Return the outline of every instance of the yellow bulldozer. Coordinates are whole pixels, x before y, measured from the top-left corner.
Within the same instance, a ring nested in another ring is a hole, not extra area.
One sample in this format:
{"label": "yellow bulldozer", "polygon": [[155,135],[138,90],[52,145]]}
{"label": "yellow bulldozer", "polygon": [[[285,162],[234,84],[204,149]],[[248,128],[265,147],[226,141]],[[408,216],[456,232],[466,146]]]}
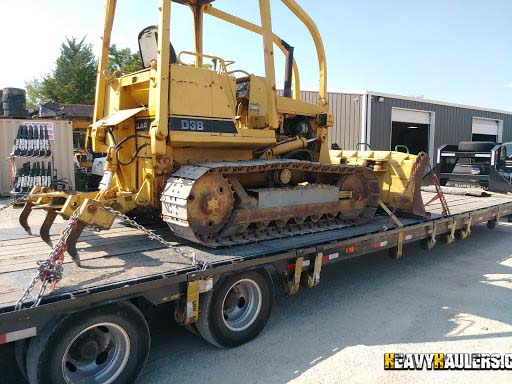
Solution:
{"label": "yellow bulldozer", "polygon": [[[34,205],[49,212],[41,228],[41,237],[50,244],[49,228],[58,214],[68,219],[74,212],[80,223],[68,239],[68,251],[77,261],[75,243],[86,225],[108,230],[115,219],[114,211],[138,216],[147,214],[162,218],[177,236],[211,247],[230,245],[325,230],[372,220],[381,201],[391,208],[418,215],[425,213],[420,193],[421,176],[428,161],[424,153],[418,156],[395,152],[329,150],[328,132],[334,121],[327,104],[327,66],[322,39],[313,21],[294,0],[280,0],[307,28],[315,44],[319,70],[319,97],[317,105],[301,101],[299,74],[293,47],[273,33],[269,0],[259,0],[261,24],[257,25],[215,8],[212,0],[158,0],[158,25],[145,28],[138,36],[143,71],[121,74],[108,72],[108,53],[117,0],[106,0],[104,28],[97,80],[92,138],[93,151],[108,153],[99,193],[68,194],[34,187],[19,218],[21,225],[29,232],[28,217]],[[205,14],[262,36],[265,73],[259,76],[237,67],[234,62],[203,51],[203,18]],[[173,49],[170,20],[172,2],[189,7],[194,15],[195,50],[177,52]],[[285,55],[284,92],[278,96],[274,63],[275,46]]]}

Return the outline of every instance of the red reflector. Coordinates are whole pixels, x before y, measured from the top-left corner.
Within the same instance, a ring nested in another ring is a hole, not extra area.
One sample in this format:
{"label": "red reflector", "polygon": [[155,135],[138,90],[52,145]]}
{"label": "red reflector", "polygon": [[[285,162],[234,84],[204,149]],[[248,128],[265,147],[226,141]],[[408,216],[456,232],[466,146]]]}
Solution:
{"label": "red reflector", "polygon": [[329,261],[329,255],[324,255],[322,258],[322,262],[326,262]]}
{"label": "red reflector", "polygon": [[371,246],[375,249],[376,249],[386,246],[388,243],[388,241],[386,240],[376,243],[375,243]]}
{"label": "red reflector", "polygon": [[288,264],[287,267],[288,271],[291,271],[295,269],[295,264]]}
{"label": "red reflector", "polygon": [[0,344],[5,344],[7,342],[6,338],[6,334],[0,334]]}

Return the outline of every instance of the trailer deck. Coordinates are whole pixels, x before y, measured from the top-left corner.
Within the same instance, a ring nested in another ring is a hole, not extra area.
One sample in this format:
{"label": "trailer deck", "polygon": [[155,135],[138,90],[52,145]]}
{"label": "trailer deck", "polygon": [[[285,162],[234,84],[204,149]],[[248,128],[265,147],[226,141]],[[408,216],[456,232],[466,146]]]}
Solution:
{"label": "trailer deck", "polygon": [[[320,252],[324,255],[324,264],[388,248],[395,249],[400,241],[406,243],[448,233],[477,224],[484,223],[512,214],[512,200],[506,197],[478,197],[445,194],[452,215],[448,217],[441,216],[441,204],[437,201],[426,207],[432,217],[428,219],[400,219],[404,227],[400,228],[387,216],[380,216],[372,223],[309,234],[305,230],[303,235],[216,249],[209,249],[175,238],[164,225],[153,229],[182,250],[195,252],[197,259],[208,263],[209,268],[199,272],[188,260],[157,242],[149,240],[144,233],[117,222],[112,230],[102,232],[84,231],[77,246],[81,256],[82,267],[78,268],[67,256],[65,260],[64,276],[53,293],[45,295],[41,304],[59,302],[101,294],[96,300],[103,300],[107,297],[135,295],[148,289],[185,282],[191,278],[205,277],[228,271],[274,262],[292,263],[300,254],[306,260],[304,267],[309,266],[308,255],[310,260]],[[27,235],[15,221],[3,222],[0,232],[0,316],[13,313],[14,304],[34,275],[38,260],[46,258],[50,248],[36,236]],[[52,238],[55,242],[64,223],[53,226]],[[430,192],[423,192],[424,201],[428,201],[435,195]]]}

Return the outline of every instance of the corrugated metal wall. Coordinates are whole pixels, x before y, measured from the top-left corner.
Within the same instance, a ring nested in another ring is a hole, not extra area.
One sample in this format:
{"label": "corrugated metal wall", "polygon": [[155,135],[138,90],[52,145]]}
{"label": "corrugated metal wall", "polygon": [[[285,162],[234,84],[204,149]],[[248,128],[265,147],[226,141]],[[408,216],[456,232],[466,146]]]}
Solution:
{"label": "corrugated metal wall", "polygon": [[[50,144],[54,158],[54,167],[57,171],[57,176],[59,179],[66,178],[70,181],[74,190],[74,172],[73,149],[72,124],[70,121],[54,120],[42,120],[41,123],[45,123],[52,122],[54,129],[54,140],[50,140]],[[23,120],[15,119],[0,119],[0,195],[8,195],[10,192],[10,163],[9,158],[17,133],[19,125]],[[22,157],[16,160],[19,166],[24,161]],[[37,125],[37,120],[32,121]],[[39,159],[33,158],[33,162]]]}
{"label": "corrugated metal wall", "polygon": [[430,111],[435,113],[435,121],[434,125],[435,131],[434,146],[434,150],[444,144],[456,144],[460,141],[470,141],[472,138],[472,121],[473,117],[480,117],[494,119],[503,121],[503,141],[512,141],[512,115],[501,113],[454,106],[442,105],[432,103],[385,97],[382,102],[378,102],[378,96],[372,96],[371,107],[371,118],[370,141],[372,149],[383,150],[390,150],[391,130],[391,115],[393,107],[400,108]]}
{"label": "corrugated metal wall", "polygon": [[[336,143],[342,148],[349,149],[353,149],[357,143],[361,141],[361,125],[363,96],[358,94],[332,93],[328,92],[328,100],[330,112],[334,115],[335,121],[334,125],[329,132],[329,147],[332,143]],[[301,91],[301,99],[306,102],[313,103],[318,103],[318,91]],[[282,95],[282,91],[278,91],[278,94]]]}

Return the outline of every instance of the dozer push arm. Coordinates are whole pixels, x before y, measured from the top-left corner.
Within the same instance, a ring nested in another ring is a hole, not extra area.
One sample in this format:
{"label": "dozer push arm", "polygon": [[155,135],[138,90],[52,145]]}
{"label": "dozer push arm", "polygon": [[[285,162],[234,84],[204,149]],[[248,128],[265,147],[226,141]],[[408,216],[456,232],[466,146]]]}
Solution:
{"label": "dozer push arm", "polygon": [[311,17],[299,6],[295,0],[281,0],[304,24],[310,32],[316,47],[319,66],[319,103],[323,106],[327,106],[327,69],[325,51],[319,31]]}
{"label": "dozer push arm", "polygon": [[262,34],[263,38],[264,50],[265,74],[265,80],[267,83],[266,92],[267,90],[268,121],[269,127],[276,130],[279,126],[279,119],[277,111],[276,91],[275,74],[275,68],[273,48],[273,39],[269,0],[259,0],[260,4],[261,23],[263,32]]}
{"label": "dozer push arm", "polygon": [[170,75],[169,61],[170,55],[170,27],[171,5],[170,0],[159,0],[159,20],[158,48],[156,68],[156,90],[157,98],[155,114],[156,118],[152,124],[150,129],[151,143],[151,151],[153,156],[160,155],[165,155],[167,150],[166,145],[166,141],[168,134],[169,95],[170,89],[169,79]]}
{"label": "dozer push arm", "polygon": [[97,72],[97,76],[95,96],[95,101],[93,123],[102,118],[105,114],[105,103],[106,83],[106,79],[103,75],[103,72],[108,69],[109,51],[110,47],[111,35],[114,19],[117,0],[105,0],[105,11],[104,28],[102,38],[102,43]]}

